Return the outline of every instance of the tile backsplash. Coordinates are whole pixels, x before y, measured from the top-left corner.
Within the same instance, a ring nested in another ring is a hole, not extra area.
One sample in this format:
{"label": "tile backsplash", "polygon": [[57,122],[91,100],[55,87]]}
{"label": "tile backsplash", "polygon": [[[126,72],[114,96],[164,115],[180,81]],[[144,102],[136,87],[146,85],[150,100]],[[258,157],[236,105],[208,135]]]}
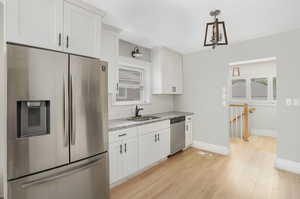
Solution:
{"label": "tile backsplash", "polygon": [[[140,113],[143,114],[151,114],[164,112],[173,111],[174,107],[174,103],[173,96],[171,95],[152,95],[150,104],[140,105],[145,109]],[[120,106],[112,105],[112,95],[109,95],[109,101],[108,99],[109,107],[108,105],[109,119],[114,119],[123,118],[133,116],[134,114],[135,105],[124,105]]]}

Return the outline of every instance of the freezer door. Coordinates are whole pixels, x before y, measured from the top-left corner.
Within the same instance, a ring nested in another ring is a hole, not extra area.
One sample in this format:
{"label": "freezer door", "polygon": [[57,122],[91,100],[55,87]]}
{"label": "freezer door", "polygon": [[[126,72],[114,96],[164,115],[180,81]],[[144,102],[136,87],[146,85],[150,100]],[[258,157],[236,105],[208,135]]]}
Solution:
{"label": "freezer door", "polygon": [[13,179],[69,163],[68,127],[68,55],[61,53],[33,48],[8,44],[7,58],[7,96],[7,157],[8,179]]}
{"label": "freezer door", "polygon": [[8,198],[11,199],[109,199],[108,164],[108,156],[106,152],[100,156],[76,163],[50,171],[15,181],[8,182]]}
{"label": "freezer door", "polygon": [[107,145],[108,141],[107,132],[107,122],[108,124],[107,116],[108,112],[107,91],[107,64],[99,61],[98,59],[93,59],[84,57],[74,56],[70,55],[70,94],[71,98],[70,100],[71,108],[70,116],[71,120],[70,129],[70,136],[71,144],[70,148],[71,154],[71,162],[86,158],[107,151]]}

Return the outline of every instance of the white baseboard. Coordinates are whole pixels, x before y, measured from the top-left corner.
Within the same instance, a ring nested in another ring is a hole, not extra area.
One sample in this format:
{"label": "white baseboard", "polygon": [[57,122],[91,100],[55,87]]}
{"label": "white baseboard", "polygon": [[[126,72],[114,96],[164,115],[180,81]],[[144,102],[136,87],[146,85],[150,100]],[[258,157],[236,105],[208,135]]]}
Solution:
{"label": "white baseboard", "polygon": [[212,144],[199,141],[193,141],[193,147],[204,150],[219,154],[224,155],[229,155],[229,148],[224,146],[216,145]]}
{"label": "white baseboard", "polygon": [[275,167],[278,169],[287,171],[295,173],[300,174],[300,162],[297,162],[285,159],[277,158],[276,161]]}
{"label": "white baseboard", "polygon": [[277,136],[277,132],[275,130],[269,129],[257,129],[253,128],[252,130],[251,128],[251,135],[262,136],[278,137]]}

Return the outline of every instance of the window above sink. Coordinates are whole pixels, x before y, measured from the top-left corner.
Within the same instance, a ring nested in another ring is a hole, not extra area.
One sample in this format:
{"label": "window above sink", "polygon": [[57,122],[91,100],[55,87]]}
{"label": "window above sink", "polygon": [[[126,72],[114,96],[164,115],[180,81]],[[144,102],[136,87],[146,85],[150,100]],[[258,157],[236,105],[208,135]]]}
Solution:
{"label": "window above sink", "polygon": [[116,72],[116,83],[115,87],[116,90],[113,96],[113,105],[130,105],[145,104],[149,104],[150,102],[151,89],[150,80],[151,71],[150,70],[150,63],[143,63],[139,59],[140,65],[137,65],[125,62],[119,62]]}

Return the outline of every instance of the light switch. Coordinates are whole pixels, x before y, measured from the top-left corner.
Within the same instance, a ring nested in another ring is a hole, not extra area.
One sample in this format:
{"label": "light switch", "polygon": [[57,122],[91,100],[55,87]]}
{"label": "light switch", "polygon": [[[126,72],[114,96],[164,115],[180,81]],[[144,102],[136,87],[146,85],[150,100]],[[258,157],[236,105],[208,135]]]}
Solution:
{"label": "light switch", "polygon": [[295,106],[299,106],[299,99],[298,98],[294,98],[293,101],[293,105]]}
{"label": "light switch", "polygon": [[286,106],[291,106],[292,104],[292,99],[290,98],[286,98]]}

